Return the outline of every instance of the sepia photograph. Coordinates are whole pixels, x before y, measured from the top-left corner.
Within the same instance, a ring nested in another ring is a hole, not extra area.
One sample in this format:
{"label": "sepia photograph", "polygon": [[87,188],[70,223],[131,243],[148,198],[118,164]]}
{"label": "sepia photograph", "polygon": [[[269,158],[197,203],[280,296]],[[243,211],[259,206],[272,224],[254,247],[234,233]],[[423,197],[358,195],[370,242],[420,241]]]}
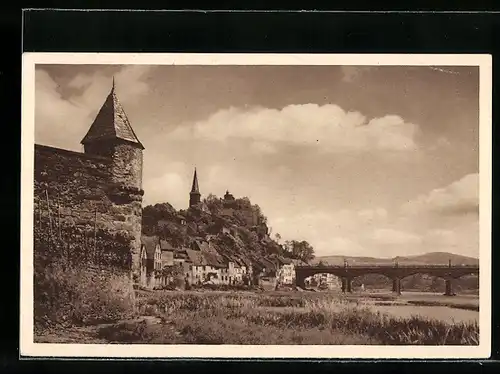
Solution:
{"label": "sepia photograph", "polygon": [[412,55],[132,54],[25,53],[23,61],[21,296],[21,353],[30,356],[138,357],[469,358],[490,356],[491,335],[491,57],[487,55]]}

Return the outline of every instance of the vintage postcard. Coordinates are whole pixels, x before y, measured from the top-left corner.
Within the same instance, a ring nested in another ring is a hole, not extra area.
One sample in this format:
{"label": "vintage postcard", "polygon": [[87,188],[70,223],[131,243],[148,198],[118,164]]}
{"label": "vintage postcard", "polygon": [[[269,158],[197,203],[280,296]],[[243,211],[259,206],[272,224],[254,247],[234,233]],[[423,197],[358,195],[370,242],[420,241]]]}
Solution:
{"label": "vintage postcard", "polygon": [[144,54],[27,53],[23,56],[21,297],[20,350],[21,356],[185,358],[488,358],[491,348],[491,218],[492,76],[490,55]]}

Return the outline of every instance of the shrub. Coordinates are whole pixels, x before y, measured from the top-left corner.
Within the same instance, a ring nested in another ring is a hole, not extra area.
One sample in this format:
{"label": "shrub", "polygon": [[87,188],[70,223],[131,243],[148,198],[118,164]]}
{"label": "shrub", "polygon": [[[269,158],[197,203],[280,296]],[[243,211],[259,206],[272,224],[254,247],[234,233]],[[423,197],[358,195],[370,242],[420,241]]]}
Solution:
{"label": "shrub", "polygon": [[65,268],[57,263],[53,263],[41,271],[35,271],[34,288],[35,304],[34,302],[35,328],[41,328],[60,325],[72,325],[87,324],[114,321],[131,316],[134,312],[134,293],[131,282],[127,275],[118,273],[112,274],[95,269]]}

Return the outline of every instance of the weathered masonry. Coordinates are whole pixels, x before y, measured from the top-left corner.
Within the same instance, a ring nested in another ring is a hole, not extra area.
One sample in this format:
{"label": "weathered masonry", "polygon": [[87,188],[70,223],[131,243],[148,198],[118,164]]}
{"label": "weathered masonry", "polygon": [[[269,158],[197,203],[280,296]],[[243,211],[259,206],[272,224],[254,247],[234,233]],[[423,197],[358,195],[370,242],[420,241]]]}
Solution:
{"label": "weathered masonry", "polygon": [[43,206],[51,207],[52,211],[57,207],[57,215],[70,224],[95,226],[114,232],[128,235],[131,239],[130,249],[132,274],[138,276],[140,265],[140,245],[142,214],[142,191],[143,146],[136,136],[116,95],[113,82],[113,87],[87,133],[81,142],[85,148],[83,153],[35,144],[34,200],[35,211]]}

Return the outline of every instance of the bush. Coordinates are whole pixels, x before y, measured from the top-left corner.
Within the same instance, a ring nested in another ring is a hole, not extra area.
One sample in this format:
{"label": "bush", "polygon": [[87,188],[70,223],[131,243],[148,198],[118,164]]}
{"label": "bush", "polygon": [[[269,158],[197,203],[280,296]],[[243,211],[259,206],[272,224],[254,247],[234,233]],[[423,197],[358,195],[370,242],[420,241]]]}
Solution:
{"label": "bush", "polygon": [[91,324],[115,321],[120,319],[129,317],[134,314],[134,292],[130,280],[126,274],[110,274],[109,271],[103,272],[98,270],[71,268],[64,268],[56,262],[42,270],[35,271],[34,288],[35,304],[34,302],[35,329],[61,325],[72,325]]}

